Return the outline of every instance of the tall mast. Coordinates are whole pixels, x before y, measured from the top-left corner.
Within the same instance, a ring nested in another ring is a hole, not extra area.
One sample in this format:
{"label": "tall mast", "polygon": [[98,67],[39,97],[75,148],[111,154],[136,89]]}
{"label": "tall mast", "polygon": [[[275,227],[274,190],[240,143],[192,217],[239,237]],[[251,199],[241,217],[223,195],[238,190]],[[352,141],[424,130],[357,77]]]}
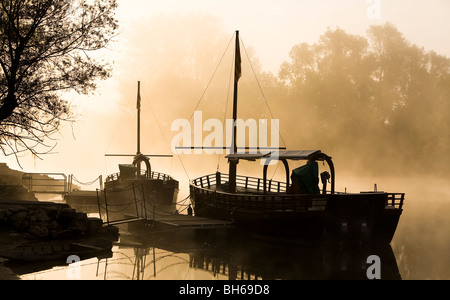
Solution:
{"label": "tall mast", "polygon": [[[141,104],[140,85],[140,81],[138,81],[137,101],[137,151],[136,155],[140,155],[141,154],[140,147],[140,122]],[[137,165],[138,170],[137,171],[137,175],[139,178],[141,170],[141,165],[140,160]]]}
{"label": "tall mast", "polygon": [[[235,76],[234,85],[233,108],[233,116],[232,147],[231,154],[237,154],[237,130],[236,126],[237,114],[238,86],[238,82],[241,76],[242,71],[241,68],[241,60],[239,40],[239,31],[236,31],[235,64]],[[229,159],[229,192],[235,192],[236,186],[236,181],[238,159]]]}
{"label": "tall mast", "polygon": [[141,104],[140,85],[140,81],[138,81],[137,101],[137,154],[140,154],[140,122]]}
{"label": "tall mast", "polygon": [[147,176],[150,176],[151,166],[150,168],[149,157],[161,157],[159,158],[173,157],[173,155],[157,155],[149,154],[145,155],[141,153],[141,144],[140,137],[141,133],[140,126],[141,104],[140,81],[138,81],[137,100],[137,150],[136,154],[105,154],[106,157],[134,157],[133,164],[136,164],[137,170],[137,175],[136,173],[137,178],[140,178],[141,172],[141,162],[145,162],[147,166]]}

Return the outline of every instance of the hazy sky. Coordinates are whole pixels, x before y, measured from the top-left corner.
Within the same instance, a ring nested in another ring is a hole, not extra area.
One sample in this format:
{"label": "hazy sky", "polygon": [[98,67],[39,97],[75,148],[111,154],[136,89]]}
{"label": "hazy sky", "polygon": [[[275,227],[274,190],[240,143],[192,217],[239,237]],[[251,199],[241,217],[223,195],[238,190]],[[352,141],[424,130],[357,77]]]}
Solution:
{"label": "hazy sky", "polygon": [[446,38],[450,30],[450,1],[446,0],[298,0],[172,0],[159,1],[139,0],[120,0],[119,17],[125,24],[138,18],[149,18],[156,14],[169,14],[175,12],[180,14],[199,13],[211,14],[221,19],[226,30],[232,32],[240,30],[245,39],[247,44],[254,46],[266,70],[276,72],[281,63],[285,60],[291,48],[300,41],[311,43],[317,41],[320,35],[324,33],[328,27],[339,27],[350,33],[363,35],[370,25],[391,22],[412,42],[429,50],[432,49],[442,54],[450,55],[450,43]]}
{"label": "hazy sky", "polygon": [[[143,18],[148,19],[155,15],[161,15],[202,13],[214,16],[221,20],[225,31],[229,31],[231,36],[235,30],[239,30],[246,45],[251,45],[259,58],[264,70],[276,73],[282,62],[288,59],[289,52],[293,46],[301,42],[314,43],[329,28],[339,27],[352,34],[364,35],[369,26],[389,22],[393,23],[406,39],[417,45],[450,57],[450,43],[448,39],[450,32],[450,1],[445,0],[283,0],[119,0],[117,15],[121,26],[121,34],[116,38],[117,42],[113,47],[119,47],[132,23]],[[25,171],[36,172],[61,172],[74,175],[82,181],[89,181],[101,174],[105,175],[114,171],[115,162],[108,161],[104,158],[104,154],[115,150],[109,148],[117,119],[108,119],[107,114],[118,107],[114,106],[120,96],[115,93],[115,76],[101,84],[96,94],[88,97],[77,96],[71,99],[80,104],[81,121],[74,127],[75,140],[71,134],[70,128],[66,127],[55,150],[58,154],[44,156],[44,161],[36,160],[29,156],[22,158],[21,162]],[[0,160],[7,162],[9,166],[15,169],[19,168],[13,157],[1,158]],[[115,59],[120,56],[120,51],[111,48],[103,55],[110,55]],[[100,125],[96,120],[103,120]],[[114,72],[122,72],[116,68]],[[130,45],[136,48],[140,45]],[[136,91],[130,91],[131,96]]]}

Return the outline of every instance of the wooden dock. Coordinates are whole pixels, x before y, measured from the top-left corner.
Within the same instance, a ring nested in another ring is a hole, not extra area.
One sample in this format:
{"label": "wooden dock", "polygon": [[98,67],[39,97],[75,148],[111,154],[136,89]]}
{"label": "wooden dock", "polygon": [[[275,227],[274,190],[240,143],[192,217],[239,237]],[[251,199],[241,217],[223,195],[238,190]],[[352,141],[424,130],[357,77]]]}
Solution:
{"label": "wooden dock", "polygon": [[190,229],[194,230],[203,229],[229,229],[234,228],[234,222],[213,219],[202,217],[186,215],[176,214],[170,215],[158,216],[154,219],[139,218],[127,215],[125,219],[112,221],[108,223],[105,223],[105,225],[109,225],[132,224],[138,223],[142,225],[152,225],[156,227],[160,227],[176,229]]}
{"label": "wooden dock", "polygon": [[173,215],[161,216],[157,217],[153,222],[157,223],[157,224],[169,226],[177,228],[190,229],[219,229],[232,228],[234,227],[233,222],[218,220],[207,218],[195,216],[176,214],[178,215]]}

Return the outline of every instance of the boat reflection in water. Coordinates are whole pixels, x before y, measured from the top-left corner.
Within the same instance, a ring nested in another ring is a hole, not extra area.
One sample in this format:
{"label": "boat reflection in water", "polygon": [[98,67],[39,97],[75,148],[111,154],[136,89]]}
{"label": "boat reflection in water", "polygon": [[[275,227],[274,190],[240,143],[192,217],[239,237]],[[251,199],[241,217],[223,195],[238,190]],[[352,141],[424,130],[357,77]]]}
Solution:
{"label": "boat reflection in water", "polygon": [[[340,245],[281,245],[270,241],[250,239],[244,236],[234,238],[225,242],[215,239],[198,238],[193,239],[167,238],[167,236],[154,236],[150,239],[138,238],[145,235],[133,235],[120,239],[124,246],[135,245],[134,251],[135,257],[135,271],[140,270],[140,279],[159,278],[157,270],[165,270],[167,267],[162,256],[156,256],[155,251],[160,253],[163,251],[168,259],[178,255],[187,254],[184,259],[184,264],[188,263],[190,270],[207,272],[215,279],[244,280],[272,280],[276,279],[287,280],[330,280],[349,279],[364,280],[371,279],[400,280],[401,278],[393,251],[389,244],[361,247]],[[139,279],[135,275],[133,279]],[[176,264],[175,260],[172,264]]]}
{"label": "boat reflection in water", "polygon": [[[285,245],[268,241],[236,236],[227,239],[217,231],[202,230],[200,235],[194,231],[172,230],[150,232],[147,228],[144,232],[134,231],[123,232],[112,250],[112,256],[94,258],[80,262],[80,279],[90,280],[94,279],[107,280],[158,280],[162,279],[167,280],[270,280],[274,279],[289,280],[329,280],[352,279],[363,280],[372,279],[397,280],[401,279],[396,260],[390,245],[386,244],[369,247],[329,245],[315,246]],[[66,279],[71,267],[63,264],[58,267],[48,265],[44,268],[37,265],[34,270],[32,264],[28,264],[26,269],[17,265],[14,271],[21,275],[21,279]],[[374,257],[379,259],[370,260]]]}

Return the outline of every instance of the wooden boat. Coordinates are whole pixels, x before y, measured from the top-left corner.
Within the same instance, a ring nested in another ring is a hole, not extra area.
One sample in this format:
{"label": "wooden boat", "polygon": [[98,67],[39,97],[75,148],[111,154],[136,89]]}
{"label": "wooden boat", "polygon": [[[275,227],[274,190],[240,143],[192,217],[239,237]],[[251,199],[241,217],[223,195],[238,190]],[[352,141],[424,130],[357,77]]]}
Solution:
{"label": "wooden boat", "polygon": [[[270,152],[238,153],[236,143],[236,136],[234,132],[231,149],[231,154],[226,157],[229,163],[229,174],[217,173],[194,179],[190,184],[190,195],[196,216],[233,221],[240,230],[267,237],[310,242],[327,241],[361,241],[390,243],[403,210],[404,193],[373,192],[363,193],[339,193],[335,191],[335,170],[332,158],[319,150],[286,151],[280,149]],[[261,179],[237,175],[237,166],[240,160],[255,161],[264,159],[263,175]],[[275,157],[284,164],[286,172],[286,182],[280,182],[267,179],[267,171],[270,161]],[[237,91],[240,74],[240,60],[236,59],[234,93],[233,124],[237,123]],[[294,170],[290,177],[288,161],[302,161],[307,161],[306,165]],[[327,163],[329,170],[320,174],[323,185],[321,192],[319,188],[319,180],[318,161]],[[240,57],[239,48],[239,31],[236,35],[236,57]],[[331,180],[330,190],[326,191],[328,180]]]}
{"label": "wooden boat", "polygon": [[[140,131],[141,107],[140,82],[138,82],[137,105],[137,150],[136,155],[120,154],[108,154],[105,156],[133,157],[132,164],[123,164],[119,165],[119,172],[107,176],[101,196],[99,205],[113,213],[128,214],[134,215],[138,214],[142,217],[147,217],[151,214],[170,214],[176,212],[176,205],[179,189],[179,182],[167,174],[153,171],[150,162],[150,157],[161,158],[172,157],[172,155],[143,155],[140,148],[141,142]],[[145,169],[141,169],[141,164],[145,164]]]}
{"label": "wooden boat", "polygon": [[[152,170],[150,158],[170,158],[174,155],[145,155],[140,152],[141,138],[140,130],[141,110],[140,81],[138,82],[137,105],[137,150],[136,154],[106,154],[105,157],[133,157],[132,164],[119,164],[119,172],[108,175],[106,178],[102,188],[98,191],[84,191],[74,190],[65,195],[64,199],[68,204],[81,210],[85,210],[92,212],[100,210],[101,215],[106,215],[108,221],[117,221],[125,216],[142,217],[148,217],[154,214],[173,214],[176,210],[176,204],[179,191],[179,182],[169,175]],[[145,169],[141,169],[142,164],[145,164]]]}

